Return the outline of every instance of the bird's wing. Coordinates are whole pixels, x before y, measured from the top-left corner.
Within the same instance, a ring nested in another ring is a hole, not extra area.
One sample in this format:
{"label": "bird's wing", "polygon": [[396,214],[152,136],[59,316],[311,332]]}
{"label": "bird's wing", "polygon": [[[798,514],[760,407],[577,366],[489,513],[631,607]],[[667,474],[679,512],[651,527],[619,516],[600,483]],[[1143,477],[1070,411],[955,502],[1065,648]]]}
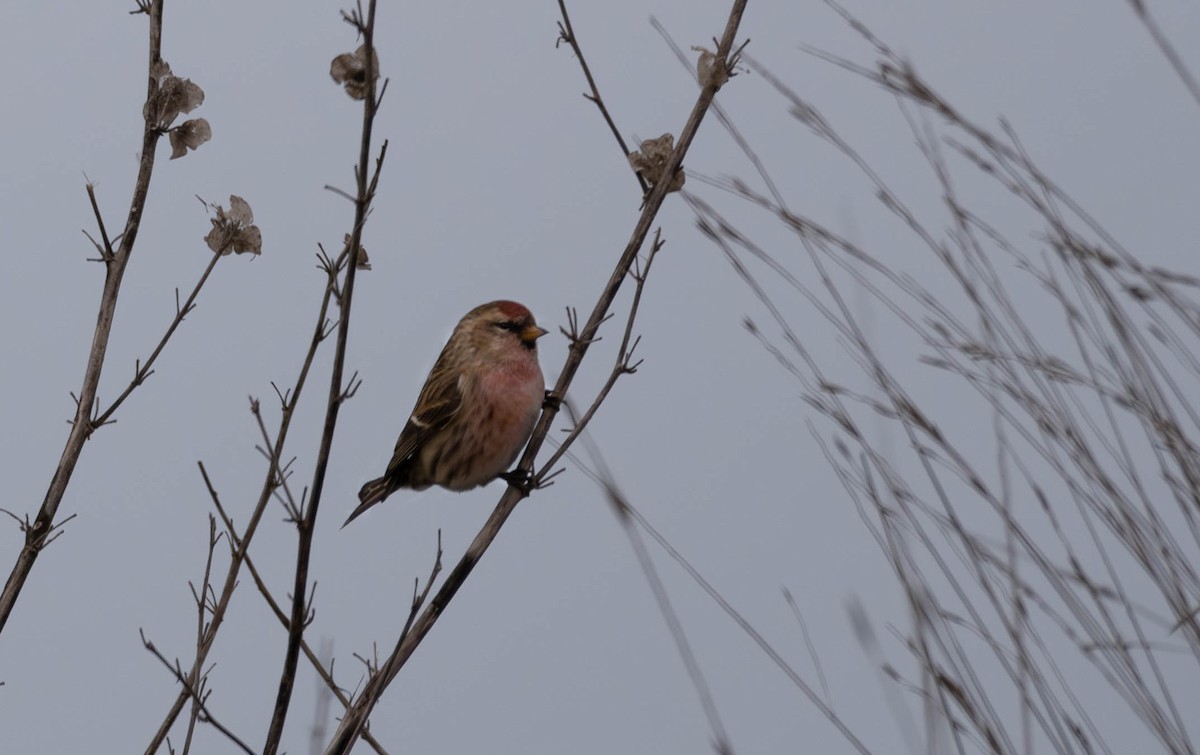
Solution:
{"label": "bird's wing", "polygon": [[400,435],[386,473],[390,475],[406,462],[430,435],[445,427],[460,409],[463,397],[458,375],[442,367],[446,356],[444,351],[429,375],[410,417]]}

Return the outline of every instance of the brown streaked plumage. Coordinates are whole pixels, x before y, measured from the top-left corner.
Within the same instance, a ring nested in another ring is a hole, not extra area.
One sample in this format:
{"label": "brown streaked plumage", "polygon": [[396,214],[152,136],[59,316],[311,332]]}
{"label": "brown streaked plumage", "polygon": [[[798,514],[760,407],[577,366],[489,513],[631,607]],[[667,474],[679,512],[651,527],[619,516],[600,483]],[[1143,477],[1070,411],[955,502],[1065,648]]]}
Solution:
{"label": "brown streaked plumage", "polygon": [[537,358],[536,341],[548,331],[539,327],[527,307],[513,301],[497,300],[475,308],[460,320],[437,360],[400,435],[385,474],[365,484],[359,492],[360,504],[346,520],[346,524],[400,488],[422,490],[435,484],[458,492],[488,483],[509,468],[528,439],[542,405],[545,390],[543,376]]}

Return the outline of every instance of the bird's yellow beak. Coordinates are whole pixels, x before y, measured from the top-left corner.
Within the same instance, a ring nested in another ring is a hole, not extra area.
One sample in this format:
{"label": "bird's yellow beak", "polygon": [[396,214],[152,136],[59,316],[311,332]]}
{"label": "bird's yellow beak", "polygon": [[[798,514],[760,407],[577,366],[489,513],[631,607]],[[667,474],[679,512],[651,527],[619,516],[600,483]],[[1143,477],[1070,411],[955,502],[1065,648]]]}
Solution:
{"label": "bird's yellow beak", "polygon": [[547,334],[548,330],[535,325],[529,325],[522,330],[519,335],[520,339],[523,343],[530,344],[534,343],[539,338]]}

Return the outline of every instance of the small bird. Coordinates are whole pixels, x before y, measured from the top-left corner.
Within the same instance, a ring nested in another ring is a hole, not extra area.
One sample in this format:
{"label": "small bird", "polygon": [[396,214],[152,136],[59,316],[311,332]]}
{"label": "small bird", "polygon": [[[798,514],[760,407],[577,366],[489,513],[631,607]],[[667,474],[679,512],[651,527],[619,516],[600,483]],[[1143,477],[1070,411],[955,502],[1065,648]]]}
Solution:
{"label": "small bird", "polygon": [[421,491],[435,484],[454,491],[464,491],[486,484],[499,476],[512,464],[531,434],[545,398],[544,378],[537,357],[537,340],[549,332],[537,325],[529,309],[515,301],[497,300],[474,308],[460,320],[429,374],[413,410],[398,439],[393,456],[383,476],[365,483],[359,492],[360,503],[343,526],[402,487]]}

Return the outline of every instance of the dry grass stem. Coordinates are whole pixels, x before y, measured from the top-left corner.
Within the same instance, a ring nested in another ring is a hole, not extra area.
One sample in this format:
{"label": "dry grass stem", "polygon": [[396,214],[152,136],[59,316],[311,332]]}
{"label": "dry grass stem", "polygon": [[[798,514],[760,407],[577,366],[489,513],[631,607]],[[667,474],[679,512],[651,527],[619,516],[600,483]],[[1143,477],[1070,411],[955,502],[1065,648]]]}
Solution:
{"label": "dry grass stem", "polygon": [[[899,638],[915,676],[900,674],[901,662],[887,661],[888,680],[913,694],[925,713],[924,750],[1108,752],[1115,720],[1134,722],[1147,742],[1170,752],[1194,752],[1196,730],[1183,694],[1200,658],[1200,629],[1195,612],[1200,596],[1200,413],[1196,409],[1200,323],[1196,276],[1150,266],[1118,241],[1037,165],[1007,122],[991,129],[970,119],[860,21],[831,2],[876,58],[867,64],[814,49],[811,53],[894,96],[942,197],[944,218],[924,218],[813,105],[756,60],[747,63],[783,100],[792,118],[846,159],[913,244],[927,252],[924,267],[910,272],[891,254],[873,254],[787,204],[747,145],[746,154],[767,190],[733,178],[714,183],[775,219],[795,239],[795,256],[769,250],[706,199],[687,194],[702,229],[764,305],[772,330],[748,321],[749,330],[802,386],[806,402],[827,424],[816,429],[828,459],[879,545],[909,606],[911,629]],[[849,350],[853,372],[819,360],[805,345],[793,314],[802,304],[823,320]],[[860,291],[891,315],[891,323],[920,353],[882,347],[848,297]],[[1029,226],[1009,233],[987,218],[994,207],[977,199],[990,183],[1012,198]],[[954,412],[979,418],[969,439],[945,405],[930,399],[930,385],[967,395]],[[899,457],[866,427],[877,416],[896,426],[905,442]],[[1095,672],[1096,685],[1077,673],[1080,664]],[[1129,713],[1123,720],[1110,715],[1114,704]]]}

